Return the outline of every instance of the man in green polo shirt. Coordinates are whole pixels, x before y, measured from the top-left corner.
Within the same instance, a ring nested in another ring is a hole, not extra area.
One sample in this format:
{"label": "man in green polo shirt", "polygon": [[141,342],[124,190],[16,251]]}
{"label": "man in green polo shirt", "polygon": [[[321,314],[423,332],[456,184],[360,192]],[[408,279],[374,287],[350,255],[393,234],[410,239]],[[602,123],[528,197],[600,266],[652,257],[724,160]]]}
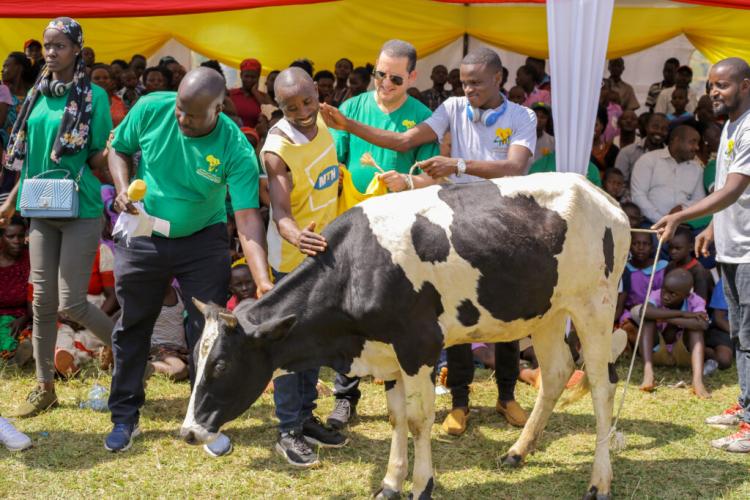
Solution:
{"label": "man in green polo shirt", "polygon": [[[191,302],[193,298],[206,302],[222,303],[226,298],[230,274],[230,256],[226,225],[226,196],[228,187],[241,244],[259,291],[263,293],[271,288],[267,270],[264,227],[258,208],[258,165],[249,143],[236,125],[222,113],[225,85],[220,75],[209,68],[198,68],[185,75],[178,92],[157,92],[141,98],[114,132],[108,157],[109,167],[118,194],[115,203],[115,210],[138,213],[127,197],[128,179],[127,157],[140,150],[142,154],[137,176],[148,185],[143,208],[154,220],[154,233],[149,237],[115,238],[115,263],[116,293],[123,312],[113,332],[114,368],[109,406],[114,427],[104,444],[109,451],[125,451],[138,433],[139,410],[145,399],[143,380],[150,348],[150,339],[154,324],[160,312],[165,289],[175,277],[179,283],[188,313],[186,335],[190,354],[199,340],[204,324],[203,317]],[[219,456],[231,451],[231,442],[223,434],[205,448],[210,455]],[[191,356],[191,380],[195,373]]]}
{"label": "man in green polo shirt", "polygon": [[[404,132],[429,118],[432,113],[429,108],[416,99],[407,95],[407,89],[413,86],[417,76],[415,71],[417,56],[416,50],[410,43],[399,40],[391,40],[382,45],[374,71],[375,90],[361,94],[344,102],[339,109],[347,117],[380,129],[396,132]],[[374,175],[379,173],[374,167],[360,164],[360,159],[364,153],[370,153],[377,164],[387,172],[381,177],[390,191],[400,191],[408,188],[406,175],[413,164],[439,155],[439,148],[436,142],[428,143],[405,152],[400,152],[375,146],[352,134],[339,130],[330,129],[335,141],[339,163],[345,164],[350,172],[355,188],[361,192],[365,192]],[[326,423],[337,429],[342,429],[356,413],[356,406],[360,395],[358,378],[351,378],[338,374],[335,381],[336,404]],[[414,176],[414,187],[421,187],[434,182],[427,176]]]}

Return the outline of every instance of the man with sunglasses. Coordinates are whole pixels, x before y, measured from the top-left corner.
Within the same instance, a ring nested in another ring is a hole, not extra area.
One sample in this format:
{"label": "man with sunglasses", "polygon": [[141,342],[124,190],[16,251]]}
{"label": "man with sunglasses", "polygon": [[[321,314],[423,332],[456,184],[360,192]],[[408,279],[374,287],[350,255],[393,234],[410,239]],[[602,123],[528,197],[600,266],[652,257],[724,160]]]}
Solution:
{"label": "man with sunglasses", "polygon": [[[402,133],[376,129],[346,117],[330,106],[322,106],[321,111],[329,127],[343,130],[377,146],[398,151],[405,151],[439,140],[449,131],[451,135],[451,157],[436,156],[418,164],[426,175],[414,177],[410,187],[419,187],[447,177],[456,183],[470,182],[507,176],[524,175],[536,145],[536,117],[534,111],[506,100],[499,92],[502,75],[502,64],[497,54],[489,49],[484,48],[470,52],[463,60],[460,67],[460,75],[465,97],[451,97],[438,107],[434,114],[424,122]],[[468,387],[473,378],[474,367],[470,344],[448,347],[448,385],[452,392],[453,408],[442,425],[448,434],[459,435],[465,431],[469,412]],[[515,384],[518,375],[519,355],[517,342],[495,344],[496,374],[499,396],[495,409],[514,426],[524,426],[528,415],[514,399]]]}
{"label": "man with sunglasses", "polygon": [[[432,112],[422,103],[407,94],[407,89],[413,86],[416,79],[415,69],[417,57],[416,49],[406,41],[390,40],[382,46],[373,73],[375,89],[347,100],[338,109],[344,117],[364,123],[375,128],[400,133],[413,128],[431,116]],[[339,163],[344,163],[351,174],[354,185],[361,192],[365,192],[374,175],[378,173],[373,167],[361,164],[360,159],[364,153],[370,153],[377,164],[387,171],[381,177],[391,192],[407,189],[406,176],[414,163],[433,157],[440,153],[435,139],[400,152],[378,147],[342,130],[331,130],[336,146]],[[340,374],[335,379],[335,390],[336,404],[326,423],[337,429],[343,428],[356,414],[356,408],[360,395],[358,378],[350,378]],[[432,179],[415,177],[418,186],[432,184]]]}

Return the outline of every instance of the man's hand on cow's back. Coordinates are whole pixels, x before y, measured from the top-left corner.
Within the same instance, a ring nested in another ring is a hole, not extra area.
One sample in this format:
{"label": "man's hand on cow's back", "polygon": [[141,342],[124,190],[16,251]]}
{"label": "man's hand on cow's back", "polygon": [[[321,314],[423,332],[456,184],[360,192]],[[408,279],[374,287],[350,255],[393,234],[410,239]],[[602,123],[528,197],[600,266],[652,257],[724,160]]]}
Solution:
{"label": "man's hand on cow's back", "polygon": [[320,234],[314,232],[316,223],[314,221],[309,223],[305,229],[301,231],[298,237],[297,246],[301,253],[310,256],[315,256],[317,253],[326,251],[327,245],[327,240]]}

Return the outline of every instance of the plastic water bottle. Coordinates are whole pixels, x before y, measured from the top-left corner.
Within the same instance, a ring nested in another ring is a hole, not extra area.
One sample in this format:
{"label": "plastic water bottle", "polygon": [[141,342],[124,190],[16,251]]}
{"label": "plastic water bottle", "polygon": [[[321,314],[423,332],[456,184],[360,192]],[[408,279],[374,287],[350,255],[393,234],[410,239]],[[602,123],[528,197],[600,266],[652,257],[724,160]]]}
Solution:
{"label": "plastic water bottle", "polygon": [[88,393],[88,399],[80,403],[80,408],[89,408],[95,411],[106,411],[108,408],[108,390],[97,382]]}

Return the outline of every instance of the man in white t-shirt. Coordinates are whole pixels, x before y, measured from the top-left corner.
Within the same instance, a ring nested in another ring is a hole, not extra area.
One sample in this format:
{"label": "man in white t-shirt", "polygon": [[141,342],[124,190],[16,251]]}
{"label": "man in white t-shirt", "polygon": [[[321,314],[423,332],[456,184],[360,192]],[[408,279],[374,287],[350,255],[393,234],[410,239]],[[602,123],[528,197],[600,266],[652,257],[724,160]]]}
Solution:
{"label": "man in white t-shirt", "polygon": [[723,129],[717,157],[715,190],[701,201],[682,211],[664,217],[653,227],[662,230],[662,239],[670,239],[679,223],[713,213],[713,222],[696,239],[695,248],[696,254],[708,255],[710,242],[715,240],[717,261],[721,270],[725,295],[729,311],[730,334],[736,343],[736,360],[740,391],[738,402],[721,414],[707,418],[706,424],[724,428],[739,426],[738,433],[710,442],[713,447],[732,452],[750,453],[750,305],[747,300],[750,295],[750,66],[742,59],[730,58],[715,63],[709,74],[709,93],[715,114],[729,117]]}
{"label": "man in white t-shirt", "polygon": [[[502,78],[502,64],[496,53],[490,49],[482,48],[468,54],[461,63],[460,76],[465,96],[449,98],[438,107],[430,118],[403,133],[394,132],[373,128],[347,118],[331,106],[321,105],[321,111],[329,127],[344,130],[380,147],[401,151],[405,151],[443,138],[448,131],[451,137],[451,157],[437,156],[420,162],[419,166],[432,181],[448,176],[455,184],[509,176],[524,175],[536,145],[536,116],[534,111],[506,100],[498,91]],[[469,385],[473,378],[474,367],[471,346],[467,344],[448,348],[448,382],[453,398],[453,408],[443,424],[444,431],[454,435],[462,434],[465,430],[469,412]],[[517,342],[495,344],[496,366],[496,378],[499,394],[496,410],[514,426],[524,426],[528,415],[514,399],[515,384],[518,374],[519,355]],[[412,180],[404,174],[405,184],[413,188]]]}

